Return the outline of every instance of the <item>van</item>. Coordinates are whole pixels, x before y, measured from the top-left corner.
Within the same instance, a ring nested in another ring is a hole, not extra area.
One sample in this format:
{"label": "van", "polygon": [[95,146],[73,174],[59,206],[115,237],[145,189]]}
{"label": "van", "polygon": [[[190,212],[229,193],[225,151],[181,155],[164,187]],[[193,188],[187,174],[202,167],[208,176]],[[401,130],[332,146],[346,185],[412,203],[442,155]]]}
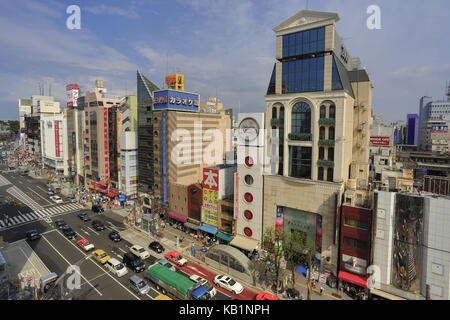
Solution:
{"label": "van", "polygon": [[114,258],[112,258],[108,260],[105,265],[110,271],[120,277],[128,273],[128,271],[126,267],[116,259]]}
{"label": "van", "polygon": [[57,274],[53,272],[47,275],[41,277],[39,283],[41,292],[45,293],[49,290],[52,285],[58,278]]}
{"label": "van", "polygon": [[130,252],[128,252],[124,254],[123,258],[123,262],[124,264],[135,272],[137,273],[141,272],[145,270],[145,265],[143,261],[137,256]]}
{"label": "van", "polygon": [[149,285],[145,282],[145,280],[135,275],[134,275],[130,278],[129,283],[129,288],[141,295],[144,295],[148,293],[150,289]]}

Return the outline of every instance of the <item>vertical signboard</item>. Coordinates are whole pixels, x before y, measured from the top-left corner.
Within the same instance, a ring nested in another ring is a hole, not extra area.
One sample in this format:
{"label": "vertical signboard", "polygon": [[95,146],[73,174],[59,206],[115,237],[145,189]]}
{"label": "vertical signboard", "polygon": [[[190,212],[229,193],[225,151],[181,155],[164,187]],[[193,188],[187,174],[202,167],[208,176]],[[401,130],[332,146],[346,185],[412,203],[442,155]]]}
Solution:
{"label": "vertical signboard", "polygon": [[239,194],[238,189],[239,183],[238,176],[238,172],[236,172],[234,178],[235,187],[234,194],[235,194],[234,199],[234,218],[236,221],[238,217],[238,213],[239,207],[238,209],[239,201],[238,196]]}
{"label": "vertical signboard", "polygon": [[103,120],[104,126],[104,153],[105,171],[105,182],[109,184],[109,155],[108,140],[109,142],[108,135],[108,112],[107,108],[103,108],[104,114],[103,113],[104,118]]}
{"label": "vertical signboard", "polygon": [[55,155],[56,157],[60,157],[60,149],[59,132],[59,121],[55,121],[54,123],[55,137]]}
{"label": "vertical signboard", "polygon": [[70,84],[66,86],[67,106],[68,107],[77,107],[77,101],[79,94],[79,88],[77,84]]}
{"label": "vertical signboard", "polygon": [[167,123],[166,125],[167,119],[167,113],[166,111],[162,111],[162,124],[161,122],[162,130],[162,164],[163,196],[163,203],[167,203],[168,198],[167,185],[167,139]]}
{"label": "vertical signboard", "polygon": [[219,174],[219,170],[213,169],[203,168],[203,195],[202,218],[202,224],[215,230],[218,230],[218,200]]}

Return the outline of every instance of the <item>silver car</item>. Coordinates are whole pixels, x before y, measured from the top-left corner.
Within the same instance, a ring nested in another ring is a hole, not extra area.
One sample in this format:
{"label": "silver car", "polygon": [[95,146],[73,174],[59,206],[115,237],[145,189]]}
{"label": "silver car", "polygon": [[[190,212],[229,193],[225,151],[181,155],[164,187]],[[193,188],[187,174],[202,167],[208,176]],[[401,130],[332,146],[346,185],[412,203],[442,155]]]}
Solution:
{"label": "silver car", "polygon": [[130,278],[128,287],[130,288],[136,292],[141,295],[144,295],[148,293],[150,289],[150,287],[145,281],[145,280],[135,275],[134,275]]}

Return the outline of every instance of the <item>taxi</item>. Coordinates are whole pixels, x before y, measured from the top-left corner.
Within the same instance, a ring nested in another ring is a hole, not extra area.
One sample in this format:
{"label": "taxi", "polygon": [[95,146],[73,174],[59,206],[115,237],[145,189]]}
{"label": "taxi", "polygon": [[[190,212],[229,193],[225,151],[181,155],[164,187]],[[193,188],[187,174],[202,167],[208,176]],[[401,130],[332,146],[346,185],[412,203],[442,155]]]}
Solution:
{"label": "taxi", "polygon": [[83,251],[88,252],[95,249],[94,245],[93,244],[89,242],[89,240],[84,238],[78,241],[77,240],[77,244]]}
{"label": "taxi", "polygon": [[98,249],[92,252],[92,254],[93,258],[97,261],[103,264],[105,264],[111,257],[104,252],[103,250],[99,249]]}
{"label": "taxi", "polygon": [[180,267],[185,265],[189,262],[184,258],[177,252],[168,252],[167,254],[166,252],[165,258],[172,262],[178,266],[180,266]]}

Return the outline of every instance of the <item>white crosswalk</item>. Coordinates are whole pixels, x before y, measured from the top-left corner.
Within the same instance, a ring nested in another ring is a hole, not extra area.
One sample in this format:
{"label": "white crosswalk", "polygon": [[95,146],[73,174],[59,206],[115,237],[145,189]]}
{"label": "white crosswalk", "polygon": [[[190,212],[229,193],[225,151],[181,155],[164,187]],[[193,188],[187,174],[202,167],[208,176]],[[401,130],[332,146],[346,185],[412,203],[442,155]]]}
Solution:
{"label": "white crosswalk", "polygon": [[4,177],[5,176],[0,175],[0,187],[3,186],[11,184],[11,182]]}
{"label": "white crosswalk", "polygon": [[83,208],[83,205],[76,203],[69,203],[47,208],[42,208],[38,210],[32,212],[26,213],[20,213],[13,217],[9,217],[8,221],[6,221],[0,217],[0,230],[14,226],[38,220],[43,220],[49,223],[51,223],[50,217],[56,215],[70,212],[79,210]]}
{"label": "white crosswalk", "polygon": [[44,208],[40,205],[16,186],[15,186],[8,188],[6,191],[14,197],[30,208],[34,211]]}

